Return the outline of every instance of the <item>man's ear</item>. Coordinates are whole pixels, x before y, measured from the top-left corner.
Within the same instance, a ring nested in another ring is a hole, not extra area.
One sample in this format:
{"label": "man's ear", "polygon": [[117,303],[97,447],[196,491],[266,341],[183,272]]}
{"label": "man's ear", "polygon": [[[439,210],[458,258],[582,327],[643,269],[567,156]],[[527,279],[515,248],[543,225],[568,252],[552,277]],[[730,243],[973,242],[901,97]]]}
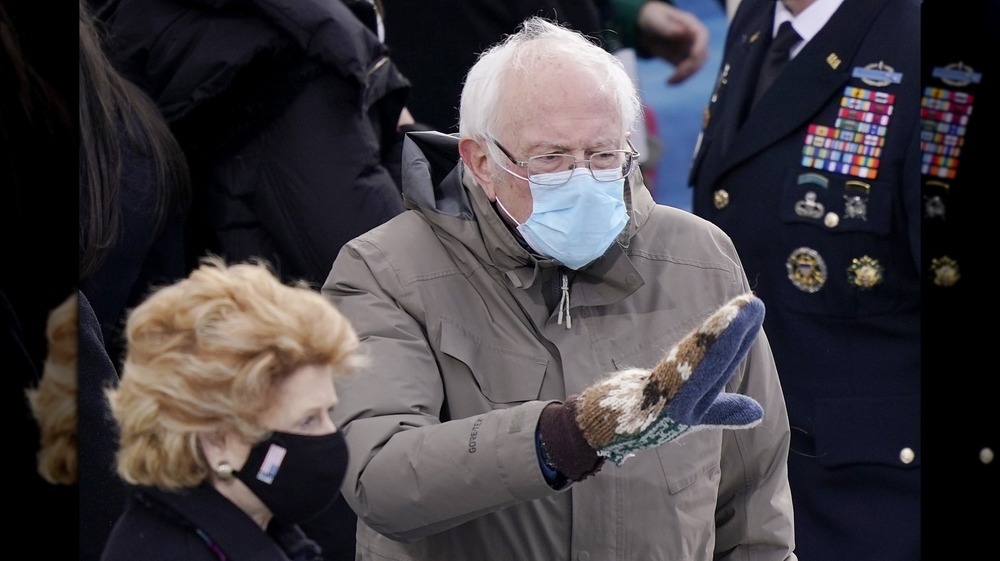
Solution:
{"label": "man's ear", "polygon": [[477,182],[483,189],[488,199],[492,202],[496,197],[492,171],[489,166],[489,159],[487,150],[480,142],[468,137],[463,137],[459,143],[459,151],[462,159],[467,169],[472,172]]}

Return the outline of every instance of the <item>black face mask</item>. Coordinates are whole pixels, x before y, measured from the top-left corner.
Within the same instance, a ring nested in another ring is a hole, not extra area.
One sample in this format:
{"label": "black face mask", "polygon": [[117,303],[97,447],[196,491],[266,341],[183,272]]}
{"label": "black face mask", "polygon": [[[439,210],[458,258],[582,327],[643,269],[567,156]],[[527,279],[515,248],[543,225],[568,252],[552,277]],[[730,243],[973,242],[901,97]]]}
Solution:
{"label": "black face mask", "polygon": [[268,507],[277,519],[289,524],[297,524],[308,521],[318,515],[331,505],[337,497],[345,474],[348,461],[348,452],[344,436],[339,431],[326,435],[319,436],[274,432],[270,438],[255,445],[251,450],[246,463],[235,475]]}

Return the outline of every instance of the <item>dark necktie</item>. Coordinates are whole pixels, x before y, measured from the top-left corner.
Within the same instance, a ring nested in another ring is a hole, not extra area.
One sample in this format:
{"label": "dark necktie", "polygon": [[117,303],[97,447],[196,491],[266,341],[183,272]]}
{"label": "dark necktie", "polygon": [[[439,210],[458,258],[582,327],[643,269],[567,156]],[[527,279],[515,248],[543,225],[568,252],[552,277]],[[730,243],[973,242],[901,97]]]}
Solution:
{"label": "dark necktie", "polygon": [[759,74],[753,100],[754,105],[771,85],[789,59],[792,46],[799,42],[801,38],[792,26],[790,21],[786,21],[779,25],[777,34],[772,40]]}

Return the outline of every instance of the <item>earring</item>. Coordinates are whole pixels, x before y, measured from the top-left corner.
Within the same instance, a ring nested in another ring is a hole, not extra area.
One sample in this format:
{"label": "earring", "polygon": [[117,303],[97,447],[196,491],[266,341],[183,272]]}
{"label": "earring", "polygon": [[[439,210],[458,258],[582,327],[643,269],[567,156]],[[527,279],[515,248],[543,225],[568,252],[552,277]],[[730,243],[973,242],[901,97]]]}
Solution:
{"label": "earring", "polygon": [[215,469],[215,472],[218,477],[223,480],[228,480],[232,479],[234,475],[234,471],[231,465],[226,462],[220,462]]}

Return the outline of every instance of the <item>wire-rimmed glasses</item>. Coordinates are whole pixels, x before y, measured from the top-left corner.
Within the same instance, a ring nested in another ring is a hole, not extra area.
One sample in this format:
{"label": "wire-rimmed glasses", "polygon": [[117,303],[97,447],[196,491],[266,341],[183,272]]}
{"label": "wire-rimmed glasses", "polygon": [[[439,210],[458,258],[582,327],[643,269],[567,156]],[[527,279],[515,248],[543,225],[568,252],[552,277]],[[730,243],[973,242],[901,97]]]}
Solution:
{"label": "wire-rimmed glasses", "polygon": [[519,161],[504,147],[496,139],[490,139],[512,163],[527,170],[527,177],[523,177],[501,166],[506,171],[519,178],[542,185],[556,186],[564,184],[572,177],[573,171],[581,164],[588,169],[596,180],[606,182],[616,181],[625,177],[631,172],[640,154],[626,137],[629,150],[611,150],[594,153],[588,160],[579,160],[569,154],[546,154],[529,157],[526,161]]}

